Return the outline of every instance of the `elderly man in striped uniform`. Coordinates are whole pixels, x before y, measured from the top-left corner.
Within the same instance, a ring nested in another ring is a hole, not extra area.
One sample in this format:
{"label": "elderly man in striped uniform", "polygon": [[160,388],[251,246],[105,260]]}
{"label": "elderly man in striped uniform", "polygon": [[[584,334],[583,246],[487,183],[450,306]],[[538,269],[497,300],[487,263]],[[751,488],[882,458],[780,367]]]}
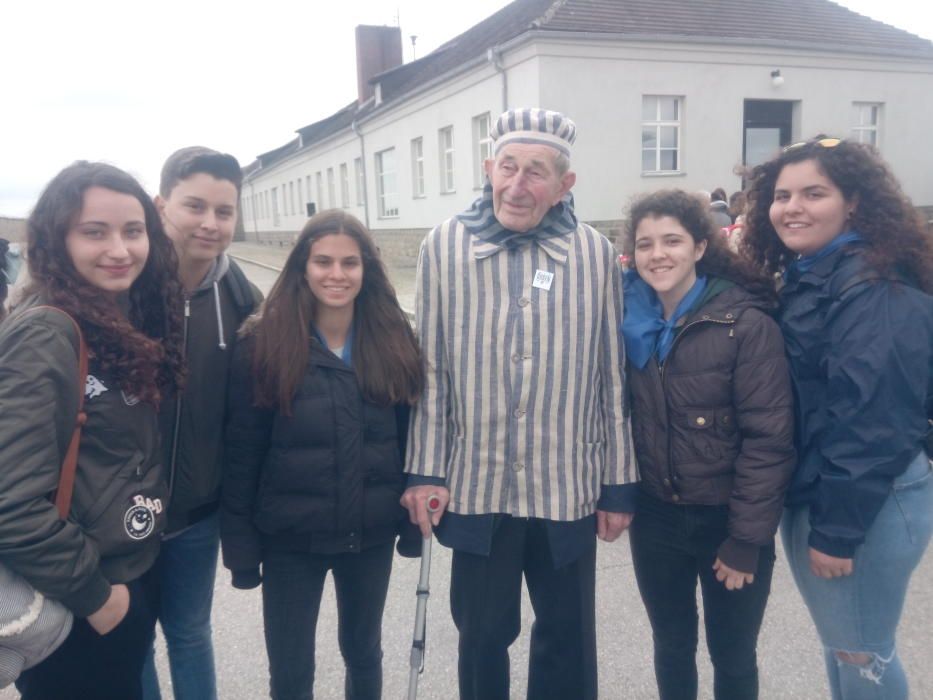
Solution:
{"label": "elderly man in striped uniform", "polygon": [[[509,699],[509,647],[519,633],[522,576],[526,581],[536,620],[531,633],[528,698],[585,699],[597,697],[595,634],[595,536],[614,541],[631,522],[637,480],[623,378],[624,355],[619,333],[622,314],[621,287],[616,255],[607,239],[575,217],[570,191],[577,177],[570,169],[570,151],[577,132],[574,123],[559,113],[539,109],[517,109],[504,113],[493,126],[494,158],[485,162],[487,181],[482,195],[468,210],[433,229],[422,244],[417,273],[417,324],[427,369],[426,389],[412,419],[407,466],[410,484],[401,501],[426,536],[434,524],[440,543],[453,548],[450,607],[459,632],[459,688],[463,700]],[[432,515],[426,508],[427,499],[438,495],[442,508]]]}

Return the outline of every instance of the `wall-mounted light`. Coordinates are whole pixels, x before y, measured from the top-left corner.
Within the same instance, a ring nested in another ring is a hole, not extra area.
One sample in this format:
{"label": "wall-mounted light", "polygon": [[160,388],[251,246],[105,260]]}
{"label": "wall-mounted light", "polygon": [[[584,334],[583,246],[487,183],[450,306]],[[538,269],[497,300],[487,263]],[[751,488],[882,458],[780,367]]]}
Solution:
{"label": "wall-mounted light", "polygon": [[776,69],[770,72],[771,80],[773,87],[777,88],[784,84],[785,80],[781,73],[780,69]]}

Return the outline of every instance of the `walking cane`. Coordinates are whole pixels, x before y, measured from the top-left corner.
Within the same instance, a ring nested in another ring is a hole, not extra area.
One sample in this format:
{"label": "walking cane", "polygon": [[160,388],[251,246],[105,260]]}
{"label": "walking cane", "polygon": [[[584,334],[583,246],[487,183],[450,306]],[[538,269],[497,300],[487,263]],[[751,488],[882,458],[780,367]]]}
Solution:
{"label": "walking cane", "polygon": [[[429,584],[432,538],[430,534],[422,540],[420,572],[418,587],[416,592],[417,600],[412,648],[410,656],[410,669],[408,695],[408,700],[416,700],[419,675],[424,671],[426,617],[426,610],[429,594]],[[436,513],[440,507],[440,498],[433,494],[427,500],[427,509],[429,513]]]}

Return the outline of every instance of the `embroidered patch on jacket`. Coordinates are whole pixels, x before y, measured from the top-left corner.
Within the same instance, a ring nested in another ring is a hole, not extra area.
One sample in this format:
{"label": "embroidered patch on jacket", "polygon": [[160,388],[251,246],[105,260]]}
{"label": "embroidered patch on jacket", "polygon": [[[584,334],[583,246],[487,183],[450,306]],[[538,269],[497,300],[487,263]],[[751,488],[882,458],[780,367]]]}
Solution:
{"label": "embroidered patch on jacket", "polygon": [[139,502],[140,497],[135,497],[135,502],[126,512],[124,518],[124,524],[125,530],[129,537],[135,540],[142,540],[149,536],[153,531],[155,523],[155,513],[144,503]]}
{"label": "embroidered patch on jacket", "polygon": [[86,398],[92,399],[109,390],[101,381],[89,373],[86,378],[85,393]]}

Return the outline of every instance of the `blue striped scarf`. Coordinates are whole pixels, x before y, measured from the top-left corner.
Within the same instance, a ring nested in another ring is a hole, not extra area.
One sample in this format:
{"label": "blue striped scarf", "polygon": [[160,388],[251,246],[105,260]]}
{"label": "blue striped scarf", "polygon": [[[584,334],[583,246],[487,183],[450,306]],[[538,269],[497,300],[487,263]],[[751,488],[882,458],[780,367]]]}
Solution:
{"label": "blue striped scarf", "polygon": [[574,212],[573,195],[569,191],[562,199],[546,213],[539,225],[526,232],[514,232],[502,226],[495,217],[492,186],[487,177],[481,196],[467,210],[456,217],[470,234],[478,238],[488,254],[478,254],[477,257],[487,257],[501,250],[515,248],[534,242],[547,246],[546,239],[564,236],[576,230],[578,222]]}

